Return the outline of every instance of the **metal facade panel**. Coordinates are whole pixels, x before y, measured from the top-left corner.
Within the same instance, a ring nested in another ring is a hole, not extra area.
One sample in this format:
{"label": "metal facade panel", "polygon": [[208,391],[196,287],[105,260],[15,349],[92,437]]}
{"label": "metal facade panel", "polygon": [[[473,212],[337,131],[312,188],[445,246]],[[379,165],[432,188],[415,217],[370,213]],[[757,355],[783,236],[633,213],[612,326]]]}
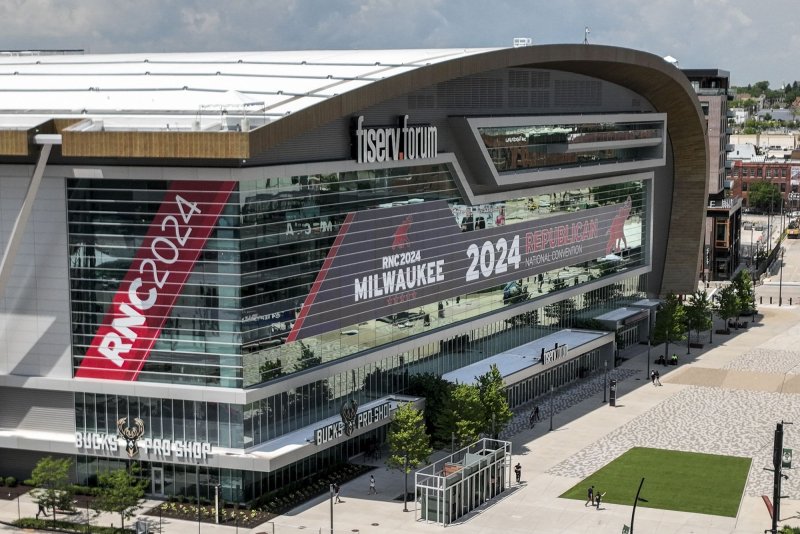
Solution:
{"label": "metal facade panel", "polygon": [[59,433],[69,433],[75,431],[74,395],[72,392],[38,390],[19,388],[0,387],[0,428]]}

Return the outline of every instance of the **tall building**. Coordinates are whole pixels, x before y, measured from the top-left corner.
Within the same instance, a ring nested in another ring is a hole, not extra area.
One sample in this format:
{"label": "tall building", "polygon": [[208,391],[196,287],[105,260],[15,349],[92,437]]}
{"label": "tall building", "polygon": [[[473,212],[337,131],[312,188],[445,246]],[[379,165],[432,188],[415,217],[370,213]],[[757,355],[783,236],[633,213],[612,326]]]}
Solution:
{"label": "tall building", "polygon": [[[650,53],[605,46],[553,45],[502,49],[319,51],[234,53],[98,55],[0,58],[4,92],[0,123],[0,241],[4,248],[0,277],[0,472],[24,478],[42,454],[73,456],[77,481],[90,484],[99,470],[134,459],[141,464],[152,495],[211,494],[217,482],[225,499],[245,501],[304,478],[380,444],[398,403],[425,401],[406,395],[411,375],[481,370],[501,354],[510,403],[518,405],[615,363],[615,332],[623,344],[647,339],[655,295],[693,292],[700,268],[708,180],[704,117],[691,86],[682,72]],[[613,332],[587,328],[598,321]]]}
{"label": "tall building", "polygon": [[741,216],[742,212],[741,197],[731,194],[730,183],[725,181],[726,169],[730,168],[725,155],[733,149],[728,140],[731,132],[727,121],[735,117],[735,113],[728,109],[728,102],[734,99],[729,90],[729,72],[717,69],[684,69],[683,71],[689,79],[700,101],[703,112],[706,118],[709,160],[708,197],[707,216],[704,242],[703,269],[701,275],[704,280],[726,280],[732,277],[740,263]]}

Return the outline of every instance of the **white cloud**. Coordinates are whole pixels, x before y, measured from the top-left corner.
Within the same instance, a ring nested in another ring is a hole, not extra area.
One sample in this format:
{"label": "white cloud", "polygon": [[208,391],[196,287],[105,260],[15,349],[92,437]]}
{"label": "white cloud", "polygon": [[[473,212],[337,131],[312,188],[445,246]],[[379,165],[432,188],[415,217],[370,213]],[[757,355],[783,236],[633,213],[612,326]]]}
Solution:
{"label": "white cloud", "polygon": [[591,27],[590,43],[628,47],[679,58],[682,68],[722,68],[730,71],[734,82],[742,84],[768,79],[774,85],[799,78],[794,25],[800,6],[795,0],[773,0],[762,7],[745,0],[678,0],[656,2],[639,0],[607,0],[603,3],[586,0],[533,0],[529,2],[468,0],[225,0],[39,0],[0,0],[0,20],[4,20],[4,31],[0,37],[0,49],[83,48],[93,52],[243,50],[333,48],[390,48],[510,46],[513,37],[533,37],[535,44],[583,42],[585,25]]}

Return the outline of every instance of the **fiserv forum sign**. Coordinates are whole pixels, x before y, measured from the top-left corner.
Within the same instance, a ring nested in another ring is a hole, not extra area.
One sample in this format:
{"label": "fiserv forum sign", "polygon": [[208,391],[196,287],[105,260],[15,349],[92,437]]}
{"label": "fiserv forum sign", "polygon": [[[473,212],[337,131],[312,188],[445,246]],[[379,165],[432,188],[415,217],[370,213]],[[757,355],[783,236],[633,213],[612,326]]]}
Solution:
{"label": "fiserv forum sign", "polygon": [[544,219],[480,229],[468,213],[462,221],[456,221],[446,201],[437,201],[364,211],[348,214],[302,307],[287,340],[292,341],[350,326],[363,321],[387,316],[416,307],[479,291],[562,267],[600,258],[627,245],[624,233],[624,223],[631,211],[631,201],[629,197],[625,202],[559,215]]}

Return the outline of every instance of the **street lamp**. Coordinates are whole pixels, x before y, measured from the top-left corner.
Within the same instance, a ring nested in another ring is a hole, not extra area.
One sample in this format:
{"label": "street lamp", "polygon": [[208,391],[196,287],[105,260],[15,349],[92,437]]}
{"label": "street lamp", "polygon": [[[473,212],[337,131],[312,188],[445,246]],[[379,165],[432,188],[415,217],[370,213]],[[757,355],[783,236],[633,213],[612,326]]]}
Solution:
{"label": "street lamp", "polygon": [[334,534],[333,516],[334,504],[334,484],[329,484],[330,500],[330,534]]}
{"label": "street lamp", "polygon": [[553,431],[553,397],[554,387],[552,383],[552,376],[551,374],[550,396],[550,409],[549,407],[550,415],[550,426],[549,431]]}
{"label": "street lamp", "polygon": [[713,306],[710,310],[710,332],[709,330],[710,337],[709,344],[713,344],[713,340],[714,320],[714,311]]}
{"label": "street lamp", "polygon": [[604,363],[604,373],[603,394],[603,403],[607,403],[607,392],[606,392],[608,380],[607,360],[605,360]]}
{"label": "street lamp", "polygon": [[780,265],[779,270],[780,268],[779,283],[779,306],[783,305],[782,304],[782,274],[784,255],[784,250],[785,250],[782,246],[781,251],[781,258]]}

